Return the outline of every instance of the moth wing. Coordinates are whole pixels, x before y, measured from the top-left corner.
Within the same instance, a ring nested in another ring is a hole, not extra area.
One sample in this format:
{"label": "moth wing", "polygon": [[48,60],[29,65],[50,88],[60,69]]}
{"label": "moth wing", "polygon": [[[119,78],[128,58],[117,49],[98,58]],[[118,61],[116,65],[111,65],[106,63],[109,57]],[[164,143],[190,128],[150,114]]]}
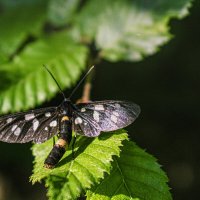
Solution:
{"label": "moth wing", "polygon": [[2,116],[0,118],[0,141],[11,143],[25,143],[31,141],[32,141],[36,143],[41,143],[47,140],[58,133],[58,115],[57,108],[55,107],[51,107],[47,108],[39,109],[28,111],[29,112],[24,112],[13,114]]}
{"label": "moth wing", "polygon": [[101,130],[101,128],[97,122],[93,119],[92,115],[89,114],[89,112],[86,114],[80,113],[79,111],[75,111],[74,113],[73,111],[73,124],[72,122],[73,129],[77,134],[84,135],[88,137],[96,137],[100,134]]}
{"label": "moth wing", "polygon": [[75,112],[74,111],[73,122],[74,129],[78,134],[82,134],[89,137],[95,137],[99,135],[101,131],[108,132],[108,131],[112,131],[123,128],[133,123],[140,113],[140,107],[137,105],[131,102],[123,101],[112,101],[106,100],[108,101],[98,101],[89,103],[85,103],[77,104],[76,107],[77,108]]}

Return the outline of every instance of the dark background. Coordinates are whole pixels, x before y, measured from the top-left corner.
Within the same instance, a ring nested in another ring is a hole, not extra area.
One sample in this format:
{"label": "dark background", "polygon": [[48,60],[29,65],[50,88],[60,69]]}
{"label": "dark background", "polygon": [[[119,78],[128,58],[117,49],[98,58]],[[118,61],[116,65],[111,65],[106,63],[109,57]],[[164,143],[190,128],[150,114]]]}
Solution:
{"label": "dark background", "polygon": [[[124,62],[118,63],[113,63],[103,62],[96,67],[95,76],[93,83],[92,100],[116,99],[121,100],[130,100],[140,105],[142,110],[141,114],[135,123],[128,128],[130,136],[138,145],[154,155],[167,173],[170,179],[169,183],[174,200],[200,199],[200,195],[198,191],[200,186],[200,172],[199,168],[200,160],[200,138],[199,134],[200,96],[199,92],[200,78],[200,1],[196,1],[190,11],[190,15],[181,21],[177,20],[170,21],[171,32],[175,37],[166,45],[162,47],[160,52],[147,58],[143,62],[133,63]],[[37,184],[33,187],[29,181],[29,176],[31,175],[33,158],[31,154],[31,144],[8,144],[0,142],[0,200],[5,200],[45,199],[45,189],[43,185]],[[62,97],[58,97],[42,106],[55,105],[59,104]],[[79,90],[76,96],[81,93]]]}

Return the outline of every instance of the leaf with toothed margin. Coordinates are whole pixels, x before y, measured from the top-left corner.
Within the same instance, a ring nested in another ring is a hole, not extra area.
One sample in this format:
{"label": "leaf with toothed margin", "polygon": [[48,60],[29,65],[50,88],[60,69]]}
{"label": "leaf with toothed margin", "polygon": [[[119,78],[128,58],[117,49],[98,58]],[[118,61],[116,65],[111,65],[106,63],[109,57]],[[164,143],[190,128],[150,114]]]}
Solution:
{"label": "leaf with toothed margin", "polygon": [[110,174],[105,176],[104,180],[99,184],[94,186],[91,190],[87,192],[87,200],[122,200],[120,199],[129,200],[134,198],[138,198],[142,200],[171,200],[172,198],[167,183],[168,179],[165,173],[161,170],[159,165],[154,157],[147,153],[132,142],[130,141],[124,141],[123,146],[121,150],[120,157],[114,157],[113,168],[110,173]]}
{"label": "leaf with toothed margin", "polygon": [[34,183],[45,179],[48,190],[48,195],[50,199],[58,199],[62,200],[67,199],[76,199],[82,193],[88,189],[93,185],[100,182],[100,179],[104,178],[105,173],[110,173],[111,163],[113,160],[112,156],[119,156],[120,152],[120,148],[122,145],[122,141],[127,139],[126,131],[122,130],[119,130],[114,132],[103,133],[97,138],[89,138],[81,136],[77,139],[75,150],[75,158],[73,161],[71,154],[71,150],[67,151],[64,156],[55,168],[51,170],[43,168],[43,163],[46,157],[50,151],[52,147],[52,140],[48,141],[44,144],[38,145],[37,144],[33,146],[33,154],[35,157],[33,174],[31,177],[31,181]]}
{"label": "leaf with toothed margin", "polygon": [[128,0],[114,0],[116,1],[101,0],[100,4],[98,0],[88,0],[75,19],[74,36],[82,41],[89,43],[93,41],[97,48],[100,52],[100,56],[110,61],[129,60],[135,61],[142,60],[144,56],[151,55],[159,50],[159,47],[167,42],[172,37],[169,31],[169,20],[173,18],[177,18],[181,19],[187,15],[191,6],[191,0],[181,0],[177,1],[171,0],[156,0],[152,1],[142,0],[136,0],[132,1]]}
{"label": "leaf with toothed margin", "polygon": [[58,81],[62,88],[69,87],[76,82],[85,66],[87,54],[87,48],[79,44],[75,44],[69,35],[65,32],[59,32],[61,33],[56,33],[32,43],[23,50],[19,55],[15,56],[13,61],[7,64],[1,66],[0,72],[2,77],[1,81],[3,83],[0,87],[1,91],[0,96],[0,109],[2,113],[18,111],[21,110],[26,110],[40,104],[46,100],[54,96],[58,89],[54,81],[43,67],[43,64],[47,65]]}

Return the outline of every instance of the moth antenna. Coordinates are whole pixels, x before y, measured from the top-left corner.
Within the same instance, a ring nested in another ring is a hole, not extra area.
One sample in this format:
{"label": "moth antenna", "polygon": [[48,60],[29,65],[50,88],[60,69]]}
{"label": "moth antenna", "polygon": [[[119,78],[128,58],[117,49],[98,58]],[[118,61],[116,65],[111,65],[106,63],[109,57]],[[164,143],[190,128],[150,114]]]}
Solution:
{"label": "moth antenna", "polygon": [[69,97],[69,100],[71,98],[81,84],[89,74],[94,68],[94,65],[91,67],[90,68],[84,76],[79,82],[73,90]]}
{"label": "moth antenna", "polygon": [[51,76],[57,85],[59,89],[61,94],[63,95],[65,101],[67,99],[64,93],[59,85],[57,81],[49,69],[43,64],[43,66]]}

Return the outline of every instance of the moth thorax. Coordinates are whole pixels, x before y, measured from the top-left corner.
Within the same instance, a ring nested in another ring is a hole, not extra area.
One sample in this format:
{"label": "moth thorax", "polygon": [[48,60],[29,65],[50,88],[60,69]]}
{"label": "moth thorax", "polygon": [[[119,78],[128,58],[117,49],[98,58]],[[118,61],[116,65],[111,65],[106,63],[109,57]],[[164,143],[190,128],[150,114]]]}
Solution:
{"label": "moth thorax", "polygon": [[72,110],[72,105],[70,101],[65,101],[62,103],[61,110],[61,114],[65,116],[71,117],[72,116],[73,108]]}

